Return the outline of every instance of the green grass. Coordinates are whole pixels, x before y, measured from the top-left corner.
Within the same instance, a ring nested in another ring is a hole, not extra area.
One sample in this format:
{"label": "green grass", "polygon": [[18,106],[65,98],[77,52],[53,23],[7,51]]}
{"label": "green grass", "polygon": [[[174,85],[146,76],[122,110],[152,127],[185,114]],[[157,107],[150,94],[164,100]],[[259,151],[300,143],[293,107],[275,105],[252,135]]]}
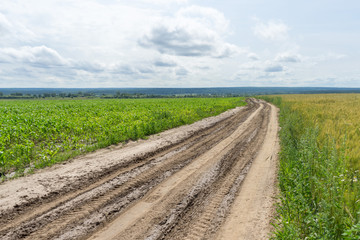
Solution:
{"label": "green grass", "polygon": [[145,99],[127,100],[115,99],[67,100],[6,100],[0,101],[0,172],[2,176],[10,172],[16,172],[20,174],[27,168],[41,168],[68,159],[77,155],[131,139],[135,140],[156,133],[185,124],[192,123],[206,117],[212,116],[237,106],[245,105],[244,98],[193,98],[189,99]]}
{"label": "green grass", "polygon": [[279,174],[280,202],[277,208],[278,213],[273,239],[360,239],[360,199],[359,172],[348,167],[346,154],[347,142],[344,138],[340,147],[335,144],[340,141],[328,135],[326,141],[323,136],[320,142],[319,138],[322,126],[304,116],[303,111],[299,111],[293,104],[286,101],[281,97],[261,97],[275,104],[280,107],[280,113],[279,120],[281,128],[280,135],[281,145]]}

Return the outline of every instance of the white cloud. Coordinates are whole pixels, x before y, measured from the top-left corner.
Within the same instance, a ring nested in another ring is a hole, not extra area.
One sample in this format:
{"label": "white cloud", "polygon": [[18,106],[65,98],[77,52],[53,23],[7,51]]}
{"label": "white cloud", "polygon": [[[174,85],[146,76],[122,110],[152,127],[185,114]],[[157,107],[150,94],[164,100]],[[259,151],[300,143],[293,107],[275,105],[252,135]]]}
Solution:
{"label": "white cloud", "polygon": [[223,14],[214,9],[192,6],[192,7],[180,9],[174,16],[160,22],[153,26],[150,31],[139,40],[139,44],[146,48],[152,48],[163,54],[167,54],[179,56],[189,56],[194,57],[205,56],[217,58],[223,58],[232,56],[243,51],[235,45],[226,42],[224,38],[225,33],[228,27],[228,21],[224,18]]}
{"label": "white cloud", "polygon": [[81,70],[89,72],[97,73],[102,72],[107,70],[107,66],[99,62],[93,61],[92,62],[86,61],[76,61],[72,60],[68,63],[70,63],[70,67],[71,67],[75,69]]}
{"label": "white cloud", "polygon": [[279,63],[267,60],[268,61],[258,61],[248,62],[241,65],[240,66],[240,70],[242,70],[242,73],[248,72],[246,73],[253,72],[261,73],[266,72],[280,72],[285,71],[285,67]]}
{"label": "white cloud", "polygon": [[171,57],[166,55],[164,55],[160,57],[155,60],[154,61],[154,65],[157,67],[174,67],[178,65],[175,60]]}
{"label": "white cloud", "polygon": [[185,68],[183,67],[181,67],[176,70],[176,75],[179,76],[184,76],[188,75],[189,71]]}
{"label": "white cloud", "polygon": [[213,8],[196,6],[193,5],[193,6],[181,8],[175,15],[176,18],[181,21],[182,20],[189,20],[193,22],[200,23],[204,27],[208,29],[214,29],[216,32],[221,33],[228,35],[229,33],[229,20],[226,19],[223,13]]}
{"label": "white cloud", "polygon": [[11,24],[5,16],[0,12],[0,37],[4,36],[6,34],[10,31],[11,27],[12,27]]}
{"label": "white cloud", "polygon": [[260,59],[258,55],[254,53],[248,53],[247,57],[250,59],[255,61]]}
{"label": "white cloud", "polygon": [[55,50],[45,46],[37,46],[33,47],[29,46],[25,46],[18,48],[0,48],[0,62],[14,64],[20,63],[23,64],[28,64],[33,67],[40,68],[62,67],[65,68],[86,71],[95,73],[105,71],[110,69],[111,67],[96,61],[87,61],[79,60],[67,59],[63,57]]}
{"label": "white cloud", "polygon": [[20,42],[24,43],[24,42],[28,43],[34,41],[32,40],[36,39],[36,34],[34,33],[24,25],[18,20],[12,20],[7,17],[7,16],[0,12],[0,46],[13,45]]}
{"label": "white cloud", "polygon": [[35,47],[25,46],[17,49],[13,48],[4,48],[0,49],[0,60],[4,62],[17,62],[28,63],[36,65],[41,67],[54,66],[62,66],[68,64],[68,60],[64,59],[58,52],[52,49],[45,46],[37,46]]}
{"label": "white cloud", "polygon": [[130,65],[122,64],[115,64],[110,67],[111,74],[112,73],[116,74],[131,75],[135,75],[139,73],[135,68]]}
{"label": "white cloud", "polygon": [[289,52],[282,52],[284,53],[280,53],[275,57],[275,61],[282,62],[290,62],[292,63],[301,62],[301,58],[303,58],[298,54],[297,54]]}
{"label": "white cloud", "polygon": [[273,61],[267,60],[263,61],[260,60],[256,61],[247,62],[238,66],[238,69],[230,78],[232,82],[237,83],[241,86],[263,86],[270,83],[273,83],[267,86],[274,85],[280,86],[282,82],[283,84],[284,79],[289,77],[289,69],[285,66]]}
{"label": "white cloud", "polygon": [[[250,5],[232,1],[212,2],[201,1],[202,6],[192,6],[193,1],[185,0],[142,0],[130,1],[108,0],[47,1],[43,0],[22,1],[14,0],[0,0],[0,87],[27,86],[38,87],[89,86],[93,87],[156,86],[237,86],[240,82],[248,85],[265,83],[301,85],[302,80],[325,79],[324,74],[329,72],[329,76],[335,76],[338,81],[348,86],[358,86],[359,72],[357,66],[359,58],[354,49],[358,49],[358,31],[352,30],[353,22],[336,34],[331,31],[324,33],[324,29],[314,24],[287,17],[286,21],[291,22],[291,27],[281,20],[266,21],[257,19],[251,21],[246,17],[263,11],[248,11]],[[330,81],[318,81],[318,85],[335,84]],[[235,74],[242,80],[227,81]],[[324,18],[324,26],[332,20]],[[333,26],[332,30],[336,31],[337,26]],[[258,38],[269,41],[257,41]],[[284,16],[279,9],[279,16]],[[37,79],[35,86],[33,79]]]}
{"label": "white cloud", "polygon": [[267,72],[281,72],[285,69],[284,68],[282,65],[278,64],[270,64],[264,68],[264,71]]}
{"label": "white cloud", "polygon": [[289,28],[287,25],[280,21],[271,20],[266,23],[264,23],[259,20],[257,20],[257,24],[255,26],[253,30],[255,35],[263,39],[276,41],[280,41],[285,40],[288,38],[288,34]]}

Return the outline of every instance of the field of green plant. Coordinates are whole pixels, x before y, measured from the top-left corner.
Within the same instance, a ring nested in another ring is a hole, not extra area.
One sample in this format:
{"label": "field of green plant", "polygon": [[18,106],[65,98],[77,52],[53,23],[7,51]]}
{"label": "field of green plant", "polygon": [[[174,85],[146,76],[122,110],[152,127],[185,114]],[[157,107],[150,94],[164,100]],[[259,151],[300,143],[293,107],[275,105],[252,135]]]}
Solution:
{"label": "field of green plant", "polygon": [[15,171],[20,174],[25,168],[39,168],[63,161],[77,155],[131,139],[135,140],[167,129],[194,122],[203,118],[216,115],[228,109],[245,104],[244,98],[191,98],[187,99],[140,99],[132,100],[110,99],[54,100],[7,100],[0,101],[0,172],[2,176]]}
{"label": "field of green plant", "polygon": [[280,201],[277,211],[278,214],[273,239],[360,239],[360,219],[359,148],[359,132],[360,94],[330,94],[328,95],[298,95],[266,96],[262,98],[275,104],[280,107],[280,114],[279,118],[281,130],[280,135],[281,145],[279,175]]}

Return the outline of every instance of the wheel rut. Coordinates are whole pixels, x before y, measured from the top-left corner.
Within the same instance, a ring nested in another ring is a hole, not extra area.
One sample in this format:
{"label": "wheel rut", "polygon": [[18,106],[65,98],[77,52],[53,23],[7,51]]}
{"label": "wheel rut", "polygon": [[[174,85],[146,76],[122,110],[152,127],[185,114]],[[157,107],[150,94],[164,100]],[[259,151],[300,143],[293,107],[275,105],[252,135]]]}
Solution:
{"label": "wheel rut", "polygon": [[9,221],[0,222],[0,239],[212,239],[225,221],[248,173],[266,137],[272,109],[268,103],[250,98],[247,106],[240,111],[213,125],[195,132],[183,140],[140,157],[129,159],[118,165],[99,173],[96,180],[91,180],[80,187],[74,183],[75,190],[55,194],[39,204],[33,203],[18,207],[22,211],[7,212]]}

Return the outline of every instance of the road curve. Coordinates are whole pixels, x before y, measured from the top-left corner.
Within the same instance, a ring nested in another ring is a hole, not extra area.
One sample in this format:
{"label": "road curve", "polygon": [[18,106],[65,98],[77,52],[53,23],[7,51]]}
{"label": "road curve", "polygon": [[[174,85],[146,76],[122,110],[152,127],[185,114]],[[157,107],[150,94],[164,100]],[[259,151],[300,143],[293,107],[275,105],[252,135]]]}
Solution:
{"label": "road curve", "polygon": [[[269,223],[273,209],[273,197],[275,193],[276,163],[278,147],[277,132],[277,109],[271,105],[259,100],[249,99],[247,106],[226,118],[206,128],[197,131],[177,143],[118,165],[98,176],[96,181],[74,183],[74,190],[51,196],[42,201],[19,205],[2,213],[0,223],[0,239],[216,239],[266,239],[269,229]],[[253,229],[257,229],[256,236]]]}

